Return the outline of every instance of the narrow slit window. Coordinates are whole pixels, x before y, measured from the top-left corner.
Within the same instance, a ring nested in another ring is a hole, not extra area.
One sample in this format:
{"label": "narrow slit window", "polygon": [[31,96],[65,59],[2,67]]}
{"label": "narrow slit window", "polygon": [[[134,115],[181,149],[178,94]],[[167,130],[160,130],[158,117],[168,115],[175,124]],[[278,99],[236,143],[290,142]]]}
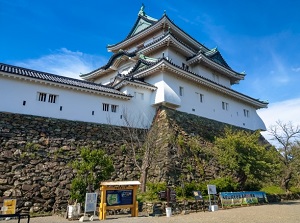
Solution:
{"label": "narrow slit window", "polygon": [[249,110],[245,109],[244,110],[244,115],[245,117],[249,117]]}
{"label": "narrow slit window", "polygon": [[197,101],[198,99],[200,103],[203,103],[204,95],[200,93],[196,92],[195,91],[197,99]]}
{"label": "narrow slit window", "polygon": [[47,94],[46,93],[38,92],[38,101],[45,102],[46,100]]}
{"label": "narrow slit window", "polygon": [[111,112],[116,113],[117,111],[117,107],[119,106],[115,105],[111,105]]}
{"label": "narrow slit window", "polygon": [[229,104],[226,102],[222,102],[222,109],[227,111],[229,107]]}
{"label": "narrow slit window", "polygon": [[103,111],[109,111],[109,104],[105,103],[103,103]]}
{"label": "narrow slit window", "polygon": [[179,95],[182,96],[184,95],[184,89],[181,85],[179,88]]}
{"label": "narrow slit window", "polygon": [[56,103],[57,99],[57,95],[49,94],[48,101],[50,103]]}
{"label": "narrow slit window", "polygon": [[199,94],[199,99],[202,104],[204,100],[204,95],[203,94]]}

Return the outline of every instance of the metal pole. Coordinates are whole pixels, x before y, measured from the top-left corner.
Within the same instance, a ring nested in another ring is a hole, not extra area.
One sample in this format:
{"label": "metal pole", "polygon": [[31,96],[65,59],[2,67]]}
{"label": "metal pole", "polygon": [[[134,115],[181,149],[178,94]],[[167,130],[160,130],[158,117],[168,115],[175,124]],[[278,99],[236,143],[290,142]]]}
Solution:
{"label": "metal pole", "polygon": [[210,192],[209,194],[209,205],[210,203],[209,207],[209,211],[211,211],[211,201]]}
{"label": "metal pole", "polygon": [[170,187],[167,187],[167,194],[166,192],[167,200],[167,207],[170,207],[170,203],[169,205],[170,201]]}

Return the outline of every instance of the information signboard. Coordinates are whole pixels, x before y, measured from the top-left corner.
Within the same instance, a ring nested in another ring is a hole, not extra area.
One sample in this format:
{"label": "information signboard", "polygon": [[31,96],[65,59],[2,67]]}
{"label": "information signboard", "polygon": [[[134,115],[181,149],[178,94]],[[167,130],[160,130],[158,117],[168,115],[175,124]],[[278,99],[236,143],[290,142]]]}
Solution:
{"label": "information signboard", "polygon": [[106,200],[107,206],[124,205],[128,205],[133,204],[133,190],[107,190],[106,193]]}
{"label": "information signboard", "polygon": [[268,202],[267,199],[265,192],[259,191],[245,191],[243,192],[221,192],[220,195],[220,199],[223,207],[224,206],[230,206],[241,205],[246,204],[244,205],[261,203],[266,203]]}
{"label": "information signboard", "polygon": [[208,190],[208,194],[217,194],[216,185],[207,185]]}
{"label": "information signboard", "polygon": [[[169,199],[171,199],[168,201],[175,202],[176,202],[177,194],[176,196],[176,191],[174,190],[170,190],[170,195]],[[161,200],[165,200],[163,201],[167,200],[167,193],[168,195],[167,191],[161,191],[158,193],[160,201]]]}
{"label": "information signboard", "polygon": [[101,220],[105,220],[106,218],[107,210],[120,209],[125,209],[130,208],[132,217],[137,217],[138,215],[138,202],[136,198],[137,196],[137,191],[138,187],[141,183],[137,181],[112,181],[110,182],[101,182],[101,187],[100,188],[101,194],[101,198],[99,210],[99,219]]}
{"label": "information signboard", "polygon": [[97,201],[97,193],[86,193],[85,206],[85,213],[88,212],[94,212],[96,211]]}
{"label": "information signboard", "polygon": [[194,196],[195,200],[203,200],[202,193],[199,191],[193,191]]}

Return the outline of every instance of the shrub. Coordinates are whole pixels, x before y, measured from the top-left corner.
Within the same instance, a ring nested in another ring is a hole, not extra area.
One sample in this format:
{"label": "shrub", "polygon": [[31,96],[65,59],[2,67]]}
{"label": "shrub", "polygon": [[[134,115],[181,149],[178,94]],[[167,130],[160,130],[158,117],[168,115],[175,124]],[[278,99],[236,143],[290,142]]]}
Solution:
{"label": "shrub", "polygon": [[236,183],[232,178],[233,177],[221,177],[223,178],[219,178],[209,181],[209,184],[216,185],[217,191],[218,192],[231,192],[236,191],[239,185],[237,181]]}
{"label": "shrub", "polygon": [[76,175],[71,184],[71,198],[78,201],[79,203],[83,203],[85,199],[85,192],[92,192],[99,187],[99,184],[101,181],[109,179],[111,175],[114,170],[112,159],[106,154],[104,150],[98,149],[93,150],[88,147],[82,147],[80,151],[80,159],[76,160],[71,163],[72,167],[76,170]]}
{"label": "shrub", "polygon": [[199,183],[192,181],[194,182],[186,183],[185,182],[183,189],[181,186],[177,186],[175,189],[177,197],[187,198],[191,198],[194,197],[193,192],[194,191],[201,191],[202,195],[203,195],[207,194],[206,189],[206,184],[204,183]]}
{"label": "shrub", "polygon": [[154,183],[148,182],[146,186],[147,188],[146,192],[144,193],[139,193],[137,198],[139,202],[140,201],[157,201],[158,199],[158,193],[161,191],[165,191],[166,189],[166,184],[165,182],[159,183]]}
{"label": "shrub", "polygon": [[285,194],[285,192],[281,187],[277,186],[267,186],[260,189],[260,191],[262,191],[268,194]]}

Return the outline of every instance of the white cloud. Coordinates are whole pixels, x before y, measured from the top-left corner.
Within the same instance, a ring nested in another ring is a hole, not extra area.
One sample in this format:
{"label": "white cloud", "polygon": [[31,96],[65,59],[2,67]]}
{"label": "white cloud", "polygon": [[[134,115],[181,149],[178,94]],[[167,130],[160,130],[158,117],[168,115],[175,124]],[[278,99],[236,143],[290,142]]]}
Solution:
{"label": "white cloud", "polygon": [[69,50],[65,48],[61,48],[61,49],[53,51],[49,54],[36,59],[29,59],[25,61],[17,62],[16,61],[15,65],[41,71],[69,77],[73,78],[80,79],[79,75],[90,72],[95,69],[103,65],[108,60],[103,57],[86,54],[78,51],[74,52]]}
{"label": "white cloud", "polygon": [[[300,117],[299,113],[300,109],[300,98],[293,98],[295,99],[291,99],[275,103],[269,105],[269,108],[260,110],[257,112],[264,122],[268,130],[268,128],[273,125],[276,125],[276,121],[281,121],[285,123],[291,122],[294,126],[300,125]],[[263,136],[271,143],[275,145],[275,142],[270,139],[272,138],[268,132],[262,132]]]}

